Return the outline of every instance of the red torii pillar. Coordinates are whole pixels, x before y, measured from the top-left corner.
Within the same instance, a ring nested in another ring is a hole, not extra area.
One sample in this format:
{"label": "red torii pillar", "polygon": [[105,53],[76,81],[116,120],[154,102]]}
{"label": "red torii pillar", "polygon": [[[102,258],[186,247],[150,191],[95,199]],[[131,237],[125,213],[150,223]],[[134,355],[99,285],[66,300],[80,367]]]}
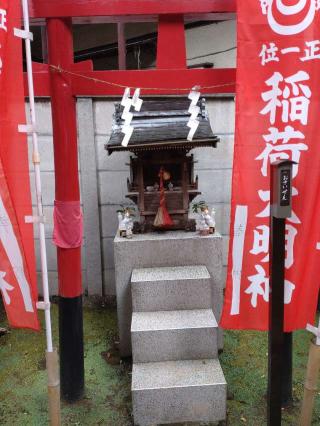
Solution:
{"label": "red torii pillar", "polygon": [[[59,332],[60,354],[60,368],[61,390],[63,398],[69,401],[73,401],[82,397],[84,388],[83,322],[82,309],[81,247],[81,246],[74,248],[63,248],[57,247],[58,275],[59,279]],[[51,86],[51,96],[54,148],[55,180],[55,199],[61,204],[73,202],[80,203],[80,195],[78,171],[76,101],[73,95],[68,75],[50,68]],[[59,66],[64,69],[69,69],[73,61],[73,39],[71,19],[65,19],[49,18],[47,22],[49,64]]]}
{"label": "red torii pillar", "polygon": [[159,15],[157,51],[157,58],[156,63],[157,69],[186,69],[187,67],[185,34],[184,21],[184,15]]}

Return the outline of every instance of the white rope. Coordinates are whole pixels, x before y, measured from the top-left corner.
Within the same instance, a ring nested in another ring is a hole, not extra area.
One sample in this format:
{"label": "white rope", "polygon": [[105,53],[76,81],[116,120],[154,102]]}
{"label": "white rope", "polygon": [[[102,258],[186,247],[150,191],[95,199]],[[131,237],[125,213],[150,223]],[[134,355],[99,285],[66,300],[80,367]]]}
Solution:
{"label": "white rope", "polygon": [[[59,73],[63,73],[69,75],[85,79],[86,80],[94,82],[98,84],[105,84],[110,86],[124,89],[128,88],[136,90],[138,88],[127,84],[121,84],[102,79],[100,79],[79,73],[64,69],[59,66],[51,64],[48,64],[48,67],[52,70]],[[166,87],[140,87],[140,91],[150,91],[183,92],[190,92],[191,88],[190,87],[178,88],[170,87],[172,88]],[[204,86],[197,85],[198,90],[202,90],[202,91],[219,88],[223,88],[237,85],[235,81],[232,82],[229,82],[220,84]]]}
{"label": "white rope", "polygon": [[[24,30],[16,35],[25,39],[26,58],[29,96],[31,121],[30,125],[33,145],[33,159],[35,175],[35,182],[38,216],[39,218],[43,217],[42,192],[41,185],[40,166],[38,144],[38,136],[36,130],[36,120],[33,77],[32,68],[31,45],[31,41],[29,21],[28,0],[21,0],[23,12]],[[45,322],[46,332],[47,352],[53,352],[51,318],[49,294],[47,258],[46,249],[45,234],[44,221],[40,220],[38,221],[40,240],[40,251],[43,289]]]}

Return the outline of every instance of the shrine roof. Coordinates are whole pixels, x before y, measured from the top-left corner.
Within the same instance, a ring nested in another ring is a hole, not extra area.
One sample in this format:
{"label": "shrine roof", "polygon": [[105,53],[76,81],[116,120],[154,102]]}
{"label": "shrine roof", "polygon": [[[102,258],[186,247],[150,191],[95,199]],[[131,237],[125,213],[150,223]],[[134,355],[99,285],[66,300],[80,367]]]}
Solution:
{"label": "shrine roof", "polygon": [[121,145],[124,135],[122,132],[124,121],[121,117],[123,109],[120,103],[116,103],[111,137],[105,147],[109,155],[114,151],[136,151],[166,149],[184,149],[189,150],[194,148],[203,146],[216,147],[219,138],[212,132],[204,98],[199,99],[198,104],[200,111],[198,115],[199,125],[191,142],[186,139],[190,130],[187,124],[190,118],[190,114],[188,110],[191,102],[187,99],[168,98],[164,99],[158,99],[154,100],[144,100],[140,112],[132,111],[133,115],[133,119],[131,123],[134,129],[127,148]]}

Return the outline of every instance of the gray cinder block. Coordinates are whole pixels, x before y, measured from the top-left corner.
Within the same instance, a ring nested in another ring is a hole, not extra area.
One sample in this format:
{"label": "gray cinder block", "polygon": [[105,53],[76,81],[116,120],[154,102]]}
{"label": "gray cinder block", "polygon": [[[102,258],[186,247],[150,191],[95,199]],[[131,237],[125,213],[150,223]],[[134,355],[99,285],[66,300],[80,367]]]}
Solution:
{"label": "gray cinder block", "polygon": [[133,364],[132,387],[134,421],[136,425],[147,426],[154,424],[161,424],[189,422],[211,422],[224,420],[226,413],[226,382],[218,360],[178,361],[172,361],[155,363]]}
{"label": "gray cinder block", "polygon": [[217,323],[211,309],[203,310],[162,311],[156,312],[133,312],[131,330],[133,362],[137,363],[176,360],[190,360],[217,357]]}
{"label": "gray cinder block", "polygon": [[[51,104],[50,100],[45,99],[37,99],[35,104],[37,121],[37,131],[39,135],[52,135],[52,131],[51,108]],[[27,122],[31,122],[30,117],[30,109],[29,102],[26,102],[25,107],[26,105],[26,110]]]}
{"label": "gray cinder block", "polygon": [[[99,183],[100,203],[104,205],[107,204],[114,204],[119,205],[124,203],[125,197],[127,193],[127,184],[128,172],[122,171],[99,171]],[[125,203],[129,203],[126,200]]]}
{"label": "gray cinder block", "polygon": [[95,131],[97,135],[105,135],[110,133],[112,129],[112,118],[114,111],[114,101],[110,101],[110,99],[96,99],[93,103],[95,122]]}
{"label": "gray cinder block", "polygon": [[95,148],[93,107],[91,99],[85,98],[78,98],[77,103],[79,143],[79,163],[81,171],[81,189],[83,208],[83,215],[84,231],[86,238],[86,263],[85,267],[86,271],[85,278],[85,284],[89,295],[102,295],[102,267],[101,248],[100,225],[98,198],[97,165]]}
{"label": "gray cinder block", "polygon": [[[54,172],[42,172],[41,174],[42,186],[43,186],[42,197],[43,205],[46,206],[53,206],[55,197],[55,181]],[[33,170],[32,170],[30,173],[30,179],[32,199],[32,205],[36,205],[35,179]]]}
{"label": "gray cinder block", "polygon": [[202,265],[196,265],[194,266],[152,268],[134,269],[132,273],[131,284],[133,311],[138,312],[145,311],[149,312],[156,311],[164,311],[190,309],[207,309],[212,308],[211,303],[211,282],[210,275],[206,267]]}

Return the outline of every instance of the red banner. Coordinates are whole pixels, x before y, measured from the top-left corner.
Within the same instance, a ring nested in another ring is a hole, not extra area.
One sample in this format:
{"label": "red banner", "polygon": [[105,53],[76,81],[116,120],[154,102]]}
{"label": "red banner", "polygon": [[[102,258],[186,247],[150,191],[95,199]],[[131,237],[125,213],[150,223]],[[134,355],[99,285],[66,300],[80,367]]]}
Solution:
{"label": "red banner", "polygon": [[320,239],[320,151],[319,147],[320,91],[320,0],[248,0],[238,2],[238,57],[236,111],[236,133],[233,176],[230,243],[226,294],[221,326],[225,328],[268,330],[269,274],[269,259],[270,163],[281,158],[293,160],[299,163],[293,167],[293,214],[286,224],[285,293],[285,330],[290,331],[301,328],[314,321],[319,289]]}
{"label": "red banner", "polygon": [[20,327],[38,330],[39,326],[36,307],[37,293],[33,230],[31,224],[25,224],[25,216],[32,215],[28,165],[28,153],[26,136],[18,133],[18,124],[25,123],[22,59],[22,41],[13,35],[14,27],[20,27],[21,19],[20,0],[0,0],[0,289],[10,325],[14,327]]}

